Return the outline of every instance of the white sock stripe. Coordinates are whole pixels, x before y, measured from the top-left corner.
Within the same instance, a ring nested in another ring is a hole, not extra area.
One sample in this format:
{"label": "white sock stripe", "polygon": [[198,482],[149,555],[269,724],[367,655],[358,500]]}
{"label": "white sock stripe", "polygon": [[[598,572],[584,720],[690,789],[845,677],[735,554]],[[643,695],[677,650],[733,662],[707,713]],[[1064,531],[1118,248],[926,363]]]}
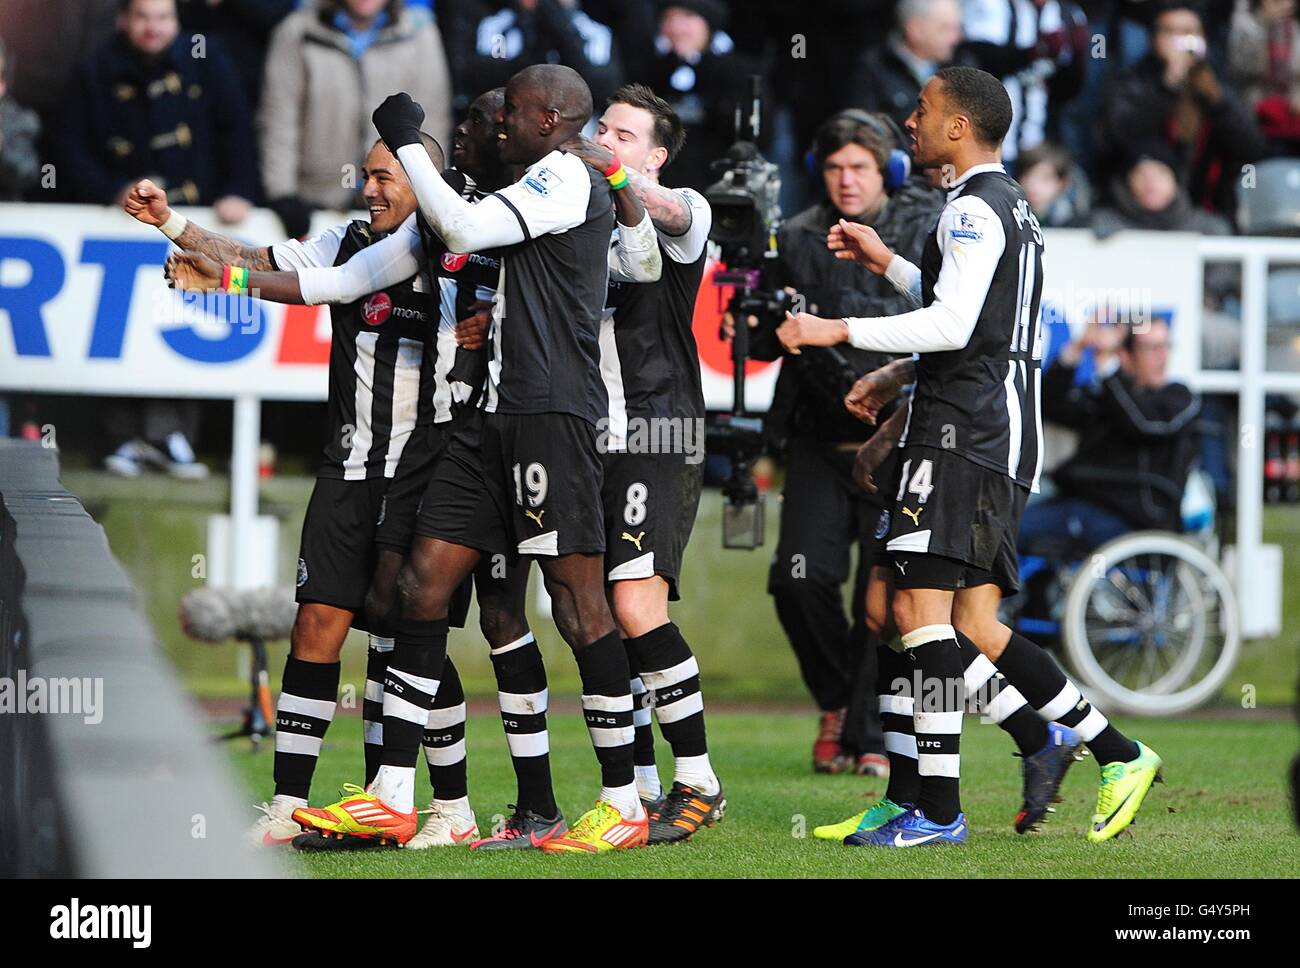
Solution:
{"label": "white sock stripe", "polygon": [[903,756],[912,759],[917,759],[918,753],[915,737],[912,735],[888,731],[884,734],[884,745],[886,752]]}
{"label": "white sock stripe", "polygon": [[456,706],[441,709],[435,708],[430,711],[427,726],[431,729],[444,729],[464,723],[466,719],[466,704],[463,702]]}
{"label": "white sock stripe", "polygon": [[511,757],[535,757],[549,753],[549,735],[547,731],[533,733],[505,733]]}
{"label": "white sock stripe", "polygon": [[310,699],[283,692],[279,696],[276,711],[308,716],[327,721],[332,721],[336,707],[336,700]]}
{"label": "white sock stripe", "polygon": [[1060,692],[1048,703],[1043,707],[1037,710],[1041,717],[1049,721],[1057,721],[1063,715],[1078,704],[1082,697],[1080,692],[1073,682],[1067,680]]}
{"label": "white sock stripe", "polygon": [[914,700],[910,697],[900,696],[892,694],[883,694],[878,697],[880,713],[885,714],[887,713],[912,717],[914,706]]}
{"label": "white sock stripe", "polygon": [[432,766],[443,767],[451,766],[464,760],[466,756],[466,747],[463,739],[447,746],[439,747],[424,745],[426,761]]}
{"label": "white sock stripe", "polygon": [[641,678],[647,688],[656,691],[676,684],[699,674],[698,663],[693,655],[682,662],[667,669],[648,672],[642,669]]}
{"label": "white sock stripe", "polygon": [[642,727],[649,726],[652,721],[652,713],[650,707],[639,707],[633,710],[633,723],[634,727]]}
{"label": "white sock stripe", "polygon": [[903,649],[909,649],[933,642],[949,640],[956,641],[956,635],[952,624],[935,624],[921,627],[906,634],[901,637]]}
{"label": "white sock stripe", "polygon": [[914,728],[917,735],[958,735],[962,732],[963,711],[924,712],[919,710],[914,712]]}
{"label": "white sock stripe", "polygon": [[275,748],[277,753],[303,754],[315,757],[319,756],[323,741],[322,737],[312,736],[296,733],[277,731],[275,735]]}
{"label": "white sock stripe", "polygon": [[1091,741],[1108,726],[1108,720],[1094,705],[1081,722],[1074,728],[1085,742]]}
{"label": "white sock stripe", "polygon": [[377,652],[384,653],[391,652],[395,646],[395,642],[394,638],[388,637],[382,637],[371,634],[369,637],[369,648]]}
{"label": "white sock stripe", "polygon": [[582,694],[581,699],[581,704],[584,711],[625,712],[633,709],[631,693],[621,696],[607,696]]}
{"label": "white sock stripe", "polygon": [[421,677],[408,672],[390,667],[387,671],[389,675],[397,677],[410,686],[430,696],[435,696],[440,684],[440,680],[428,677]]}
{"label": "white sock stripe", "polygon": [[381,702],[383,697],[384,689],[383,683],[367,679],[364,686],[363,698],[368,701]]}
{"label": "white sock stripe", "polygon": [[955,778],[960,778],[960,754],[935,754],[921,753],[918,757],[918,773],[922,776],[935,776]]}
{"label": "white sock stripe", "polygon": [[367,745],[377,745],[382,746],[383,742],[383,726],[382,722],[374,721],[365,721],[363,725],[363,742]]}
{"label": "white sock stripe", "polygon": [[533,634],[530,631],[521,637],[505,645],[490,650],[490,655],[500,655],[523,647],[535,641]]}
{"label": "white sock stripe", "polygon": [[633,726],[623,727],[589,727],[589,732],[593,746],[597,748],[608,748],[629,745],[633,743],[635,734]]}
{"label": "white sock stripe", "polygon": [[964,671],[964,679],[967,695],[977,692],[998,672],[992,662],[981,653],[974,660]]}
{"label": "white sock stripe", "polygon": [[539,692],[527,694],[519,694],[503,692],[498,692],[498,703],[501,713],[519,715],[528,715],[546,713],[548,706],[548,689],[544,689]]}
{"label": "white sock stripe", "polygon": [[418,725],[423,729],[427,724],[430,711],[394,694],[385,692],[383,703],[383,716],[398,718]]}
{"label": "white sock stripe", "polygon": [[1000,724],[1009,716],[1027,704],[1022,694],[1014,687],[1005,684],[994,698],[985,706],[981,713],[995,723]]}
{"label": "white sock stripe", "polygon": [[696,691],[673,702],[655,706],[654,715],[661,724],[669,724],[677,722],[703,711],[704,705],[702,694]]}

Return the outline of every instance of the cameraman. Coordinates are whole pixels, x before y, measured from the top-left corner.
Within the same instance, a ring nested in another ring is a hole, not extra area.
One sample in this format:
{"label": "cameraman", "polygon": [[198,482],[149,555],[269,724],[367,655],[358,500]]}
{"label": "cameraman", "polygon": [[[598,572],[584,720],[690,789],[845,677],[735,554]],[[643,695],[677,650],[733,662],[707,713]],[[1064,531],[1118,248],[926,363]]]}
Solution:
{"label": "cameraman", "polygon": [[[879,495],[864,494],[851,477],[856,450],[874,430],[845,411],[844,396],[858,377],[888,362],[888,357],[847,347],[807,348],[799,355],[784,355],[774,332],[782,319],[749,317],[753,359],[784,360],[767,422],[769,446],[787,453],[778,547],[771,566],[768,589],[810,691],[823,714],[813,751],[814,771],[883,775],[887,770],[874,687],[876,651],[864,618],[865,588],[875,553],[874,534],[883,509]],[[925,236],[941,209],[944,197],[919,178],[908,180],[901,132],[883,116],[850,109],[830,117],[818,130],[808,157],[811,171],[823,183],[827,198],[785,222],[778,237],[779,258],[770,279],[808,311],[826,315],[880,316],[906,311],[909,307],[889,283],[853,262],[837,260],[825,243],[829,228],[843,218],[873,226],[891,249],[919,260]],[[844,614],[842,586],[849,577],[850,548],[859,546],[851,624]],[[734,333],[729,316],[723,324],[726,335]]]}

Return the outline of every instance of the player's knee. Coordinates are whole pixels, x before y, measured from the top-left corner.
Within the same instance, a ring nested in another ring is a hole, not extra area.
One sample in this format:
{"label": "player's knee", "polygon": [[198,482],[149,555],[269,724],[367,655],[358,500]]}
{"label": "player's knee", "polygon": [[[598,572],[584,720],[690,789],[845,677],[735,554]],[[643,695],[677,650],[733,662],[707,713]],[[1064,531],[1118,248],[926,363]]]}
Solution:
{"label": "player's knee", "polygon": [[521,610],[514,607],[512,602],[480,598],[480,630],[490,647],[495,648],[518,639],[528,631],[527,621]]}
{"label": "player's knee", "polygon": [[613,586],[611,601],[615,622],[626,637],[638,637],[660,627],[668,622],[667,585],[662,578],[656,577],[652,579],[616,582]]}
{"label": "player's knee", "polygon": [[1001,654],[1012,631],[994,616],[982,616],[978,618],[955,617],[954,624],[960,632],[974,643],[981,653],[994,660]]}
{"label": "player's knee", "polygon": [[400,604],[400,612],[403,618],[418,620],[430,620],[438,617],[436,596],[429,582],[423,580],[418,567],[408,562],[399,572],[397,582],[397,597]]}
{"label": "player's knee", "polygon": [[299,607],[291,633],[290,650],[292,656],[303,661],[325,663],[337,661],[341,652],[342,640],[346,635],[346,628],[340,633],[319,609],[307,604]]}

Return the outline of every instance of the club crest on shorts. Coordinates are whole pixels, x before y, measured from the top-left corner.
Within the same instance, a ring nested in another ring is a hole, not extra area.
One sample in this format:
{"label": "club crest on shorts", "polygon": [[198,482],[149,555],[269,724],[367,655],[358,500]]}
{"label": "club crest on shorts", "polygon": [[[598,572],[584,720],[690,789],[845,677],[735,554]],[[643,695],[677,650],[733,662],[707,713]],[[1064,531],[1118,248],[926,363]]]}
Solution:
{"label": "club crest on shorts", "polygon": [[392,311],[392,300],[386,292],[377,292],[364,302],[362,309],[362,315],[366,324],[370,326],[377,326],[381,324],[388,318]]}
{"label": "club crest on shorts", "polygon": [[308,571],[305,559],[299,557],[297,567],[297,578],[296,583],[299,588],[303,587],[308,580]]}
{"label": "club crest on shorts", "polygon": [[876,540],[883,540],[889,532],[891,520],[891,515],[889,509],[882,509],[877,525],[874,536]]}
{"label": "club crest on shorts", "polygon": [[461,253],[445,252],[441,258],[441,264],[444,269],[449,272],[457,272],[466,265],[469,257],[467,253]]}

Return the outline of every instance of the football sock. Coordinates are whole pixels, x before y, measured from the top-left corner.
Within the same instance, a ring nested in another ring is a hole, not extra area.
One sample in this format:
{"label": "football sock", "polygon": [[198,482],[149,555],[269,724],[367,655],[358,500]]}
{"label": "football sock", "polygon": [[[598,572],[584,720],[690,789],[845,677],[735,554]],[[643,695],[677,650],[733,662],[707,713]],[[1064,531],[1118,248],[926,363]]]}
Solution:
{"label": "football sock", "polygon": [[626,653],[621,638],[615,630],[575,652],[582,685],[582,708],[594,749],[601,767],[602,783],[600,798],[616,807],[625,818],[641,818],[643,811],[635,785],[633,755],[634,734],[629,672]]}
{"label": "football sock", "polygon": [[623,639],[631,673],[630,685],[633,699],[634,749],[634,761],[636,782],[640,799],[656,800],[662,792],[655,759],[652,707],[654,696],[647,688],[637,672],[639,661],[628,639]]}
{"label": "football sock", "polygon": [[499,706],[517,783],[517,807],[521,810],[531,810],[547,819],[559,814],[554,798],[549,761],[549,736],[547,726],[548,689],[546,673],[540,650],[532,634],[528,632],[519,639],[491,650],[491,658],[497,682]]}
{"label": "football sock", "polygon": [[916,742],[913,720],[913,673],[916,667],[911,658],[882,643],[878,648],[877,691],[884,735],[884,744],[891,768],[885,797],[898,805],[916,805],[920,794]]}
{"label": "football sock", "polygon": [[1133,760],[1140,754],[1137,745],[1112,726],[1103,714],[1084,699],[1076,685],[1067,678],[1047,652],[1029,640],[1013,632],[1009,642],[996,663],[997,668],[1014,684],[1045,721],[1058,722],[1077,731],[1101,767],[1112,762]]}
{"label": "football sock", "polygon": [[394,639],[370,634],[369,639],[366,679],[364,689],[362,710],[365,765],[365,786],[369,786],[379,769],[383,744],[383,690],[388,661],[394,646]]}
{"label": "football sock", "polygon": [[957,630],[956,634],[961,647],[968,712],[979,714],[996,724],[1011,736],[1022,756],[1031,755],[1041,750],[1048,742],[1047,724],[1029,706],[1023,695],[1006,681],[991,662],[966,635]]}
{"label": "football sock", "polygon": [[428,622],[400,619],[396,630],[395,645],[386,671],[383,702],[383,729],[384,745],[380,765],[371,792],[390,807],[400,813],[414,810],[415,770],[421,739],[434,703],[446,654],[448,623],[445,619]]}
{"label": "football sock", "polygon": [[645,634],[628,640],[629,655],[635,656],[641,680],[654,697],[652,704],[660,729],[674,753],[674,781],[687,785],[708,796],[718,794],[720,784],[709,763],[704,715],[704,706],[697,661],[675,623],[669,622]]}
{"label": "football sock", "polygon": [[312,779],[325,734],[335,713],[340,673],[340,663],[311,663],[289,656],[286,661],[277,709],[273,774],[276,794],[307,800]]}
{"label": "football sock", "polygon": [[468,796],[465,736],[466,704],[461,680],[451,657],[446,656],[436,696],[422,737],[434,798],[441,801],[457,801]]}
{"label": "football sock", "polygon": [[917,805],[928,820],[941,825],[951,824],[961,812],[960,799],[960,745],[964,700],[961,649],[951,624],[935,624],[916,629],[902,636],[904,648],[914,657],[921,683],[920,691],[915,695],[913,715],[918,754],[918,772],[920,776],[920,794]]}

